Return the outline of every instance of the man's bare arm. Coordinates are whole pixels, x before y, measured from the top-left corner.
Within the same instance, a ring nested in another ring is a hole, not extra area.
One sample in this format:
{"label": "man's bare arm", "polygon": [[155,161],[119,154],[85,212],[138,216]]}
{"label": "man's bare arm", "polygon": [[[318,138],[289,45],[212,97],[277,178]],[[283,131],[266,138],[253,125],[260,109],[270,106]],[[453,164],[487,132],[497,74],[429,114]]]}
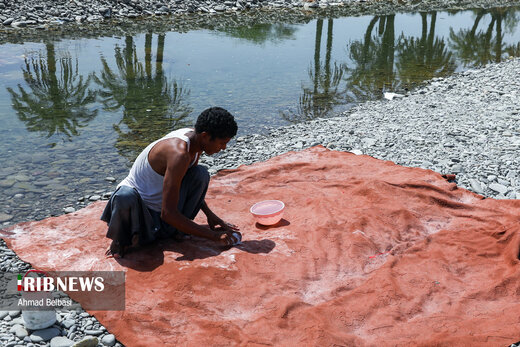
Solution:
{"label": "man's bare arm", "polygon": [[203,201],[201,209],[207,217],[214,216],[216,216],[211,210],[208,205],[207,205],[205,201]]}
{"label": "man's bare arm", "polygon": [[168,156],[166,171],[164,176],[163,191],[163,198],[161,214],[161,218],[167,223],[185,233],[213,240],[217,241],[221,239],[221,234],[213,231],[209,228],[199,225],[183,215],[177,210],[179,195],[182,180],[190,164],[190,157],[188,153],[183,153],[173,147],[166,151],[165,155]]}
{"label": "man's bare arm", "polygon": [[218,226],[219,226],[223,229],[220,229],[225,232],[229,235],[232,235],[233,232],[237,232],[240,230],[239,229],[236,225],[226,222],[219,217],[213,212],[211,210],[208,206],[204,200],[201,208],[207,217],[208,223],[211,229],[214,230]]}

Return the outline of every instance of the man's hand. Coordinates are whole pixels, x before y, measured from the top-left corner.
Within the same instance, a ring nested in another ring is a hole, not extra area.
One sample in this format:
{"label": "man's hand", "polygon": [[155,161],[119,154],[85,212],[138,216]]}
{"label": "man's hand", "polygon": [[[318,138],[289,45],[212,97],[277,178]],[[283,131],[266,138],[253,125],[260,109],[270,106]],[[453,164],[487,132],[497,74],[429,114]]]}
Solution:
{"label": "man's hand", "polygon": [[205,202],[204,202],[201,209],[206,214],[208,223],[210,229],[220,234],[217,241],[223,245],[229,246],[234,244],[238,242],[237,238],[232,234],[238,234],[238,237],[242,238],[239,228],[235,225],[224,221],[211,211]]}
{"label": "man's hand", "polygon": [[[219,239],[218,241],[221,245],[226,246],[231,246],[237,244],[241,239],[241,234],[236,231],[232,233],[224,232],[223,232],[219,235]],[[237,234],[239,235],[239,239],[237,238]]]}
{"label": "man's hand", "polygon": [[220,230],[231,233],[236,232],[240,229],[236,225],[223,221],[223,220],[214,214],[210,214],[207,218],[208,224],[212,230],[216,230],[217,227],[220,227]]}

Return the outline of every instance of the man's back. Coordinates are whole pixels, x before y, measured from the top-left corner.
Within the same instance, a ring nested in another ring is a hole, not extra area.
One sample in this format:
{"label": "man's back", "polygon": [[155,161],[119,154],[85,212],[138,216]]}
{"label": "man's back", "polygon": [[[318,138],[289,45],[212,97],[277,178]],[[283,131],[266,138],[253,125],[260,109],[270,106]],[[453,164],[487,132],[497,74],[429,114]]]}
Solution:
{"label": "man's back", "polygon": [[[148,208],[161,212],[164,175],[166,168],[166,161],[161,154],[164,150],[164,146],[172,146],[179,151],[179,154],[190,152],[190,139],[185,135],[194,129],[186,128],[182,128],[171,132],[150,144],[144,149],[136,159],[128,175],[118,186],[125,185],[136,189]],[[198,160],[198,152],[193,161],[190,166],[191,166]]]}

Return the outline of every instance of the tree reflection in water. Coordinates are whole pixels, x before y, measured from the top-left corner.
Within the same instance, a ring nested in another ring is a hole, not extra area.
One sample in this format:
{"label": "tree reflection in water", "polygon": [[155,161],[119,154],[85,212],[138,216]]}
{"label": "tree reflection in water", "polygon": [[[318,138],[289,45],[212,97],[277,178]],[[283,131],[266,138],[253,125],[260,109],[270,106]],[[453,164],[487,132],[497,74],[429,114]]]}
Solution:
{"label": "tree reflection in water", "polygon": [[152,54],[152,46],[153,34],[148,32],[145,36],[145,58],[144,65],[138,60],[136,48],[132,36],[126,36],[124,49],[116,45],[115,50],[115,59],[117,66],[117,72],[113,71],[104,57],[101,58],[103,69],[95,80],[102,88],[99,92],[104,109],[112,112],[123,108],[123,116],[120,122],[113,125],[118,137],[115,145],[121,155],[125,156],[132,163],[142,149],[171,130],[190,125],[190,122],[186,118],[192,110],[187,100],[191,92],[176,81],[169,82],[164,74],[163,63],[163,56],[165,40],[165,34],[157,34],[157,44],[155,64],[155,73],[153,73]]}
{"label": "tree reflection in water", "polygon": [[24,78],[29,90],[18,84],[18,92],[8,87],[8,91],[11,95],[13,108],[17,113],[18,117],[25,125],[28,131],[45,133],[48,138],[54,135],[64,135],[67,140],[79,134],[78,128],[85,127],[97,114],[97,110],[91,110],[88,106],[95,101],[96,93],[88,88],[93,75],[89,75],[86,79],[78,73],[78,61],[72,59],[69,54],[59,60],[59,74],[54,43],[46,42],[46,57],[32,58],[25,58],[25,67],[22,68]]}
{"label": "tree reflection in water", "polygon": [[294,25],[279,23],[270,24],[266,23],[260,23],[250,26],[244,26],[220,28],[218,30],[232,37],[243,39],[258,44],[262,44],[268,41],[276,42],[289,39],[293,39],[296,31],[298,27]]}
{"label": "tree reflection in water", "polygon": [[[503,60],[504,53],[514,56],[518,56],[520,44],[505,46],[503,42],[503,29],[513,33],[518,23],[517,11],[515,8],[507,7],[506,8],[480,9],[474,10],[475,16],[474,22],[471,29],[463,29],[456,32],[450,28],[450,34],[451,46],[465,66],[480,66],[492,62],[498,62]],[[490,21],[488,25],[477,31],[482,20],[484,17],[490,17]]]}
{"label": "tree reflection in water", "polygon": [[[455,62],[443,39],[435,38],[436,13],[431,13],[429,29],[426,13],[421,13],[422,29],[420,38],[406,37],[402,33],[396,43],[395,26],[395,15],[375,16],[369,23],[362,40],[353,41],[347,45],[349,56],[354,65],[350,68],[344,63],[331,62],[331,53],[333,34],[333,20],[329,18],[328,23],[325,63],[321,64],[321,40],[324,20],[317,19],[314,57],[314,63],[309,70],[309,76],[313,88],[302,87],[303,91],[300,97],[296,111],[281,113],[281,117],[290,122],[298,122],[327,116],[333,112],[335,106],[342,104],[351,104],[381,97],[384,91],[407,87],[433,77],[444,76],[455,71]],[[341,82],[346,79],[346,85],[342,89]]]}
{"label": "tree reflection in water", "polygon": [[[394,90],[398,87],[399,83],[395,76],[394,68],[395,46],[395,26],[394,28],[395,15],[390,15],[386,16],[375,16],[370,22],[365,32],[364,40],[351,42],[347,47],[350,58],[354,63],[355,67],[349,70],[350,74],[347,78],[347,93],[346,100],[350,103],[355,103],[371,99],[379,98],[384,90]],[[379,26],[377,33],[373,37],[372,33],[377,23]]]}
{"label": "tree reflection in water", "polygon": [[435,28],[437,16],[436,12],[430,13],[430,26],[428,30],[427,13],[422,12],[421,15],[422,24],[421,37],[419,38],[400,36],[398,44],[398,59],[397,66],[400,81],[407,87],[412,86],[420,82],[436,77],[446,76],[451,74],[455,71],[456,65],[452,52],[448,51],[447,46],[444,39],[435,38]]}
{"label": "tree reflection in water", "polygon": [[321,62],[321,41],[323,25],[323,19],[318,19],[316,23],[315,49],[314,52],[314,63],[309,68],[308,73],[313,89],[302,86],[303,91],[300,96],[296,111],[280,112],[282,119],[293,123],[311,120],[320,117],[325,117],[332,111],[334,107],[342,102],[343,98],[343,93],[339,87],[344,72],[345,66],[335,62],[331,68],[331,55],[333,39],[333,19],[328,19],[325,61],[323,65]]}

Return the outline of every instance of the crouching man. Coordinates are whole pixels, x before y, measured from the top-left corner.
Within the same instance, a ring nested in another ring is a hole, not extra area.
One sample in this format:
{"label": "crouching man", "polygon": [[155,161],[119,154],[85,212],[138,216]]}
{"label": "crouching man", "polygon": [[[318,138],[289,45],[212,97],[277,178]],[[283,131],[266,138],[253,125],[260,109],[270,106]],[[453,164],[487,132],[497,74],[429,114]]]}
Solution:
{"label": "crouching man", "polygon": [[[223,108],[213,107],[203,111],[199,116],[193,129],[187,128],[175,130],[147,146],[136,159],[127,177],[120,183],[108,202],[101,217],[108,225],[107,237],[113,240],[106,252],[107,256],[117,258],[123,257],[125,253],[140,246],[161,238],[183,239],[193,235],[213,240],[222,245],[233,245],[241,236],[236,226],[226,222],[213,213],[204,200],[210,177],[207,169],[197,164],[202,152],[211,155],[226,149],[226,145],[237,132],[237,125],[232,115]],[[207,218],[208,226],[198,225],[193,220],[201,208]]]}

